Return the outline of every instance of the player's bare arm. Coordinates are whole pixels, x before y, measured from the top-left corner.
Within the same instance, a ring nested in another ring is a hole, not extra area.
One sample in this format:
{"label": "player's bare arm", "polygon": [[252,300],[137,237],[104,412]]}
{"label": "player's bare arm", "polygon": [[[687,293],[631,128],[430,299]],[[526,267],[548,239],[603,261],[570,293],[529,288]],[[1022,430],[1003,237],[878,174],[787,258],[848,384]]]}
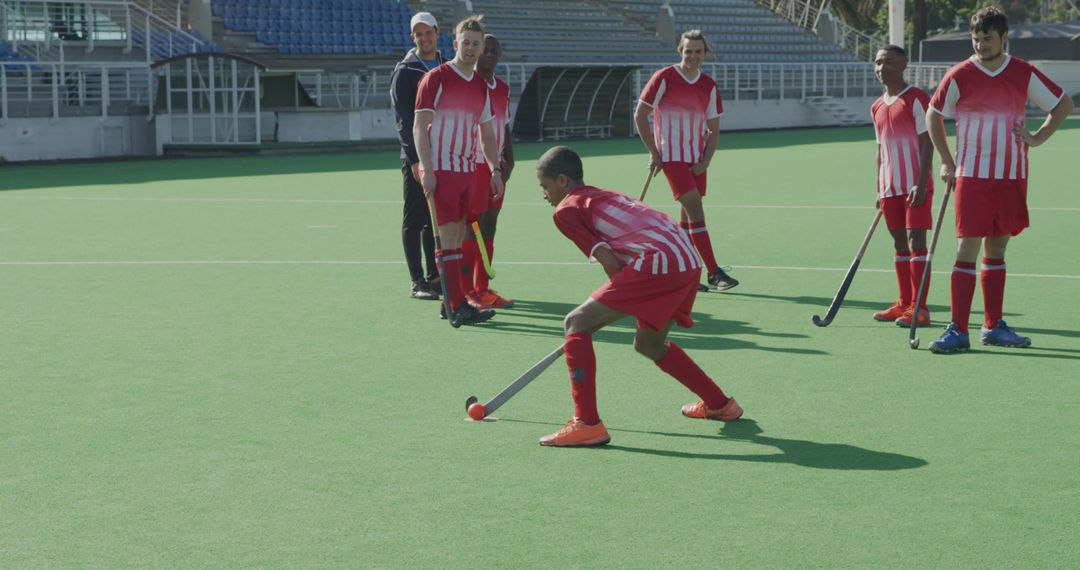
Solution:
{"label": "player's bare arm", "polygon": [[706,171],[710,164],[718,143],[719,131],[719,117],[707,120],[708,136],[706,140],[706,145],[701,158],[701,161],[695,164],[691,167],[691,171],[695,176],[699,176]]}
{"label": "player's bare arm", "polygon": [[649,106],[639,102],[635,112],[634,118],[639,136],[650,154],[650,159],[649,168],[658,172],[661,167],[661,157],[660,152],[655,143],[653,132],[649,119],[652,110]]}
{"label": "player's bare arm", "polygon": [[621,271],[624,265],[621,260],[617,257],[611,249],[604,246],[596,248],[592,253],[593,258],[603,267],[605,272],[609,278],[612,278]]}
{"label": "player's bare arm", "polygon": [[1039,146],[1048,140],[1072,112],[1074,107],[1072,100],[1068,96],[1063,96],[1056,106],[1053,108],[1040,128],[1034,133],[1029,132],[1022,123],[1014,126],[1013,131],[1022,141],[1032,147]]}
{"label": "player's bare arm", "polygon": [[941,162],[941,180],[947,184],[952,184],[955,180],[955,174],[956,166],[948,142],[943,117],[933,109],[929,109],[926,115],[926,120],[929,136]]}
{"label": "player's bare arm", "polygon": [[509,181],[510,177],[515,165],[512,137],[510,126],[506,124],[504,139],[504,146],[500,163],[500,167],[504,184]]}
{"label": "player's bare arm", "polygon": [[427,196],[433,196],[436,190],[436,179],[431,161],[431,144],[428,134],[428,130],[434,118],[434,112],[429,110],[421,110],[416,112],[413,130],[420,167],[423,171],[423,175],[420,181]]}
{"label": "player's bare arm", "polygon": [[924,133],[919,136],[919,178],[916,186],[911,188],[907,199],[910,207],[918,207],[924,202],[927,192],[926,190],[930,180],[934,146],[928,133]]}
{"label": "player's bare arm", "polygon": [[[499,165],[500,163],[498,154],[496,154],[497,142],[493,127],[493,121],[489,120],[480,124],[481,139],[482,143],[481,149],[486,163],[490,165]],[[492,195],[496,201],[501,198],[505,190],[503,175],[500,167],[492,170],[491,185]],[[499,175],[495,177],[495,171],[499,171]]]}

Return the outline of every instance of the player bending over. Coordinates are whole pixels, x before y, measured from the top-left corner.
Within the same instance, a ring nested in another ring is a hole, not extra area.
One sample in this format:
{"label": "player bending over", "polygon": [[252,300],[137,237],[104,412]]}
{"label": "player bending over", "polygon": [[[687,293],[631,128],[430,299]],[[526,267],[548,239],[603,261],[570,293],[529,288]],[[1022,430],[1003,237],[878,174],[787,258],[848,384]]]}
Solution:
{"label": "player bending over", "polygon": [[[740,283],[717,265],[706,224],[702,200],[706,193],[707,170],[717,146],[720,116],[723,112],[722,103],[715,81],[699,68],[709,48],[701,30],[690,30],[682,34],[677,49],[681,59],[679,64],[661,69],[654,74],[639,96],[639,104],[635,112],[635,121],[640,137],[650,154],[650,171],[662,169],[676,200],[681,204],[680,226],[687,230],[707,269],[708,285],[701,290],[712,288],[724,292]],[[653,121],[651,126],[648,118],[651,113]]]}
{"label": "player bending over", "polygon": [[[474,68],[484,43],[484,28],[478,15],[462,20],[456,27],[455,58],[425,74],[419,85],[415,107],[414,137],[420,162],[421,183],[425,192],[434,203],[442,249],[435,254],[443,259],[444,282],[448,293],[451,315],[446,315],[455,325],[480,323],[495,315],[491,310],[478,310],[466,303],[459,276],[461,269],[461,247],[465,232],[465,221],[470,194],[475,176],[474,154],[477,144],[475,133],[479,130],[484,156],[491,163],[498,163],[488,86]],[[494,199],[501,199],[504,189],[502,176],[491,176],[490,188]]]}
{"label": "player bending over", "polygon": [[[476,309],[509,308],[513,306],[513,300],[501,296],[489,287],[489,278],[483,263],[479,248],[484,247],[490,264],[494,258],[494,242],[497,220],[505,196],[494,197],[490,190],[491,186],[492,169],[486,162],[482,148],[478,148],[475,157],[476,175],[471,193],[468,223],[477,222],[484,242],[479,243],[474,234],[466,229],[463,245],[463,262],[461,280],[467,301]],[[510,111],[510,87],[506,82],[495,76],[495,69],[501,56],[501,44],[495,36],[489,34],[484,37],[484,48],[476,63],[476,71],[487,83],[491,104],[493,130],[496,136],[496,155],[500,160],[494,171],[500,172],[504,185],[509,179],[514,166],[514,159],[512,139],[509,129]]]}
{"label": "player bending over", "polygon": [[[1028,149],[1045,143],[1073,110],[1073,103],[1063,90],[1032,65],[1003,51],[1008,38],[1007,16],[997,7],[985,7],[971,16],[970,29],[975,55],[951,68],[938,86],[927,114],[927,128],[940,158],[942,179],[948,183],[955,181],[955,209],[958,250],[951,278],[951,323],[929,349],[938,354],[969,350],[968,322],[977,276],[981,278],[984,306],[984,320],[981,336],[982,344],[1012,347],[1030,347],[1031,339],[1014,333],[1002,319],[1006,269],[1004,256],[1010,237],[1018,235],[1029,225],[1027,203]],[[1034,134],[1025,128],[1026,105],[1029,100],[1050,114]],[[957,151],[955,160],[949,147],[943,117],[956,117]],[[981,246],[985,251],[980,274],[975,269]]]}
{"label": "player bending over", "polygon": [[605,444],[611,439],[598,414],[596,400],[596,364],[591,334],[630,314],[638,319],[634,348],[703,399],[681,409],[686,417],[730,421],[740,418],[744,411],[733,398],[728,397],[678,345],[665,339],[673,323],[687,328],[692,326],[691,310],[697,293],[702,265],[687,235],[670,217],[622,194],[584,185],[582,159],[569,147],[555,147],[547,151],[537,162],[537,177],[546,200],[555,207],[554,223],[586,256],[602,265],[610,280],[591,294],[590,298],[569,313],[565,319],[564,351],[571,381],[574,415],[561,430],[540,439],[541,446],[585,446]]}
{"label": "player bending over", "polygon": [[[914,302],[927,261],[926,230],[932,227],[932,182],[931,178],[933,146],[926,129],[925,117],[930,98],[925,92],[904,82],[903,73],[907,66],[907,52],[899,46],[890,45],[878,50],[875,59],[875,75],[885,88],[885,93],[872,104],[871,113],[878,147],[877,160],[877,205],[882,211],[895,246],[894,264],[899,288],[899,298],[891,307],[873,314],[873,318],[880,321],[894,321],[898,326],[909,327],[914,313]],[[918,327],[930,324],[925,293],[918,314]]]}

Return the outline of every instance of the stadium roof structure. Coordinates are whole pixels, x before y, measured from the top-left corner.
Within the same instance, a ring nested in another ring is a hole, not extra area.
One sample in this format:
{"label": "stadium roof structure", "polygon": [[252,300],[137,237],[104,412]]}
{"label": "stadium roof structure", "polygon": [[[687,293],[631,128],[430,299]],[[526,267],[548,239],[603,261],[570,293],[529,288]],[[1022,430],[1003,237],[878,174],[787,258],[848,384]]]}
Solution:
{"label": "stadium roof structure", "polygon": [[[1032,60],[1057,60],[1080,61],[1080,20],[1073,21],[1010,25],[1009,34],[1009,53],[1022,58]],[[923,60],[955,62],[972,55],[970,33],[966,30],[944,33],[923,41]]]}

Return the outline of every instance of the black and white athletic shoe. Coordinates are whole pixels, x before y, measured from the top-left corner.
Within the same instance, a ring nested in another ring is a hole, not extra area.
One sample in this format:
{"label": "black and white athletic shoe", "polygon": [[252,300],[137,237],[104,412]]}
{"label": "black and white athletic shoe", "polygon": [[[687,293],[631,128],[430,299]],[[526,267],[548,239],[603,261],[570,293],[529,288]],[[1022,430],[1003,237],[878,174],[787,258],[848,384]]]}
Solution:
{"label": "black and white athletic shoe", "polygon": [[714,288],[718,291],[724,291],[732,288],[738,285],[739,281],[727,274],[723,269],[719,267],[708,276],[708,283],[710,288]]}
{"label": "black and white athletic shoe", "polygon": [[453,312],[451,323],[455,328],[465,325],[472,325],[484,322],[495,316],[495,310],[478,310],[467,303],[463,303],[461,307]]}
{"label": "black and white athletic shoe", "polygon": [[410,296],[415,299],[426,300],[437,300],[441,297],[438,292],[430,287],[426,281],[413,281],[411,285],[411,291]]}

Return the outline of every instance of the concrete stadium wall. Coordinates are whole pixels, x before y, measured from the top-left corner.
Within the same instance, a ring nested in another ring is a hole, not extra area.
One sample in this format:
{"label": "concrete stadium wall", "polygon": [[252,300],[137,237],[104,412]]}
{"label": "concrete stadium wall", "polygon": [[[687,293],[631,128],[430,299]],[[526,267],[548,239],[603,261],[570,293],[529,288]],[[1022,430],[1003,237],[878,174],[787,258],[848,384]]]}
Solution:
{"label": "concrete stadium wall", "polygon": [[[843,124],[836,117],[796,100],[774,100],[752,101],[724,101],[724,112],[720,120],[721,131],[768,129],[827,126],[837,126]],[[853,114],[866,119],[866,124],[870,123],[870,106],[878,96],[873,97],[840,99],[835,100]]]}
{"label": "concrete stadium wall", "polygon": [[64,117],[54,122],[51,118],[11,118],[0,127],[0,158],[7,161],[34,161],[154,155],[155,151],[154,124],[141,115],[128,116],[92,117]]}

